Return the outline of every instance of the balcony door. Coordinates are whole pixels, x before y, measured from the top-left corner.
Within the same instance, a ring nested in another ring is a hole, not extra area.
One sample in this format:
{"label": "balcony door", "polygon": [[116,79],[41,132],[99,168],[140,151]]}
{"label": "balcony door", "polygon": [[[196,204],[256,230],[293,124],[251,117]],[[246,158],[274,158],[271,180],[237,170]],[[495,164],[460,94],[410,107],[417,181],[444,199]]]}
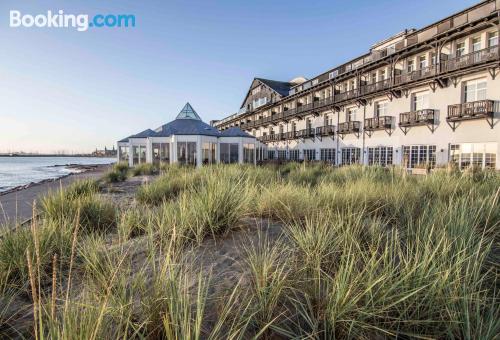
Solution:
{"label": "balcony door", "polygon": [[464,85],[463,91],[464,95],[464,102],[467,103],[486,99],[486,94],[487,84],[485,79],[479,79],[477,80],[467,81]]}
{"label": "balcony door", "polygon": [[412,106],[411,111],[418,111],[426,109],[430,108],[429,107],[429,94],[426,90],[426,92],[422,92],[413,94],[412,101]]}
{"label": "balcony door", "polygon": [[346,116],[346,122],[351,122],[356,120],[356,116],[357,110],[356,108],[350,108],[352,109],[347,109]]}

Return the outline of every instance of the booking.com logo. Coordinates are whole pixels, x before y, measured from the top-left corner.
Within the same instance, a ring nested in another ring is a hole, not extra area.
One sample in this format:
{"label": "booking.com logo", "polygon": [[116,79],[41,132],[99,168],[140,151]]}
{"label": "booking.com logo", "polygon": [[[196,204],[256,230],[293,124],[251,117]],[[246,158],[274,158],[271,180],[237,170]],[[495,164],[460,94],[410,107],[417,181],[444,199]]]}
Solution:
{"label": "booking.com logo", "polygon": [[21,12],[17,10],[10,10],[10,27],[16,28],[23,27],[54,28],[74,28],[80,32],[84,32],[91,28],[101,28],[105,27],[116,28],[122,28],[135,27],[136,21],[135,15],[125,14],[116,15],[112,14],[102,15],[104,14],[98,14],[91,17],[86,14],[65,14],[63,10],[60,10],[54,13],[50,10],[45,14],[29,15],[31,14],[21,14]]}

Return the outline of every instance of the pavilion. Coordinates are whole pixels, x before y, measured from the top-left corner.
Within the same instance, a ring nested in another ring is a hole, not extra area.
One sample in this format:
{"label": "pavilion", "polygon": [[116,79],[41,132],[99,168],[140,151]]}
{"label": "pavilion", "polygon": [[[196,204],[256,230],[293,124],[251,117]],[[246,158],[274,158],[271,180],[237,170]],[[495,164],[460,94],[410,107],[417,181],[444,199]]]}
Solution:
{"label": "pavilion", "polygon": [[176,163],[197,166],[205,164],[224,163],[245,163],[256,164],[256,138],[236,127],[221,131],[203,122],[199,116],[189,103],[186,104],[174,120],[161,126],[154,130],[148,129],[118,141],[118,160],[122,162],[128,162],[129,166],[133,166],[144,163],[163,164],[172,164]]}

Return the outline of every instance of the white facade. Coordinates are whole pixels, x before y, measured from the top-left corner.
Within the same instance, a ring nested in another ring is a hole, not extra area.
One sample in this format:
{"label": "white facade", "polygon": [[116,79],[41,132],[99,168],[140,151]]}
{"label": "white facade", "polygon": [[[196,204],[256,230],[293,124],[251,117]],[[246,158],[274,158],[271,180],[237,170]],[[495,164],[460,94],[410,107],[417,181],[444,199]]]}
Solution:
{"label": "white facade", "polygon": [[216,126],[222,130],[238,125],[259,139],[259,159],[277,159],[323,161],[339,165],[354,163],[365,164],[402,165],[408,168],[443,166],[452,161],[463,168],[473,165],[480,167],[500,169],[500,55],[499,45],[500,25],[499,21],[500,1],[487,0],[420,30],[407,30],[372,47],[369,53],[322,74],[299,86],[292,86],[288,95],[262,108],[220,121]]}

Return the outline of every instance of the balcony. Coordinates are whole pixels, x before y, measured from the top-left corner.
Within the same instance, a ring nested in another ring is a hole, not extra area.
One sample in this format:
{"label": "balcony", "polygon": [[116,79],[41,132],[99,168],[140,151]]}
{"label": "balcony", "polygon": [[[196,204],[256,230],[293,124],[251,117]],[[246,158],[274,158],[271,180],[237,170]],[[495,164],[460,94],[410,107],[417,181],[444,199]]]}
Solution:
{"label": "balcony", "polygon": [[388,89],[391,87],[391,79],[389,78],[390,79],[385,79],[374,83],[363,85],[360,88],[360,94],[363,95],[371,93]]}
{"label": "balcony", "polygon": [[307,103],[309,104],[305,104],[298,106],[297,106],[296,110],[296,114],[301,118],[307,114],[307,113],[313,109],[313,103]]}
{"label": "balcony", "polygon": [[359,121],[351,121],[347,122],[344,122],[339,124],[337,133],[343,138],[344,135],[349,134],[354,134],[358,137],[359,137],[359,133],[361,130],[361,122]]}
{"label": "balcony", "polygon": [[315,138],[314,128],[306,128],[306,129],[300,130],[296,132],[296,137],[299,138],[304,139],[311,138]]}
{"label": "balcony", "polygon": [[296,109],[294,108],[290,108],[283,111],[283,119],[287,120],[291,118],[291,116],[295,115],[296,111]]}
{"label": "balcony", "polygon": [[449,72],[488,62],[498,60],[499,56],[499,46],[494,46],[487,48],[461,56],[451,59],[443,61],[441,71],[444,72]]}
{"label": "balcony", "polygon": [[324,99],[319,99],[313,102],[313,106],[315,109],[327,106],[332,105],[334,101],[333,102],[333,97],[329,96],[331,97],[322,98]]}
{"label": "balcony", "polygon": [[401,74],[395,76],[394,81],[396,86],[397,85],[402,84],[419,80],[431,77],[437,74],[437,65],[432,65],[420,69],[409,72],[405,72]]}
{"label": "balcony", "polygon": [[457,126],[460,121],[478,119],[486,119],[491,128],[493,128],[494,108],[494,100],[479,100],[481,101],[469,102],[460,104],[450,105],[448,106],[447,123],[451,126],[454,132]]}
{"label": "balcony", "polygon": [[289,131],[291,132],[284,133],[284,138],[285,140],[289,140],[296,139],[297,137],[297,132],[295,131]]}
{"label": "balcony", "polygon": [[358,95],[358,91],[357,89],[353,89],[353,90],[346,91],[341,93],[335,94],[335,102],[339,102],[347,100],[354,98]]}
{"label": "balcony", "polygon": [[426,125],[433,133],[436,123],[436,114],[435,110],[431,109],[422,109],[424,110],[411,111],[413,112],[400,113],[399,118],[399,126],[402,131],[406,135],[410,127]]}
{"label": "balcony", "polygon": [[394,119],[394,117],[390,116],[380,116],[378,117],[368,118],[364,120],[364,130],[371,138],[371,134],[375,131],[380,130],[385,130],[390,136],[392,133],[392,127]]}
{"label": "balcony", "polygon": [[333,125],[324,125],[326,126],[317,127],[316,130],[316,136],[317,136],[321,139],[322,137],[331,136],[333,139],[333,137],[335,133],[335,126]]}

